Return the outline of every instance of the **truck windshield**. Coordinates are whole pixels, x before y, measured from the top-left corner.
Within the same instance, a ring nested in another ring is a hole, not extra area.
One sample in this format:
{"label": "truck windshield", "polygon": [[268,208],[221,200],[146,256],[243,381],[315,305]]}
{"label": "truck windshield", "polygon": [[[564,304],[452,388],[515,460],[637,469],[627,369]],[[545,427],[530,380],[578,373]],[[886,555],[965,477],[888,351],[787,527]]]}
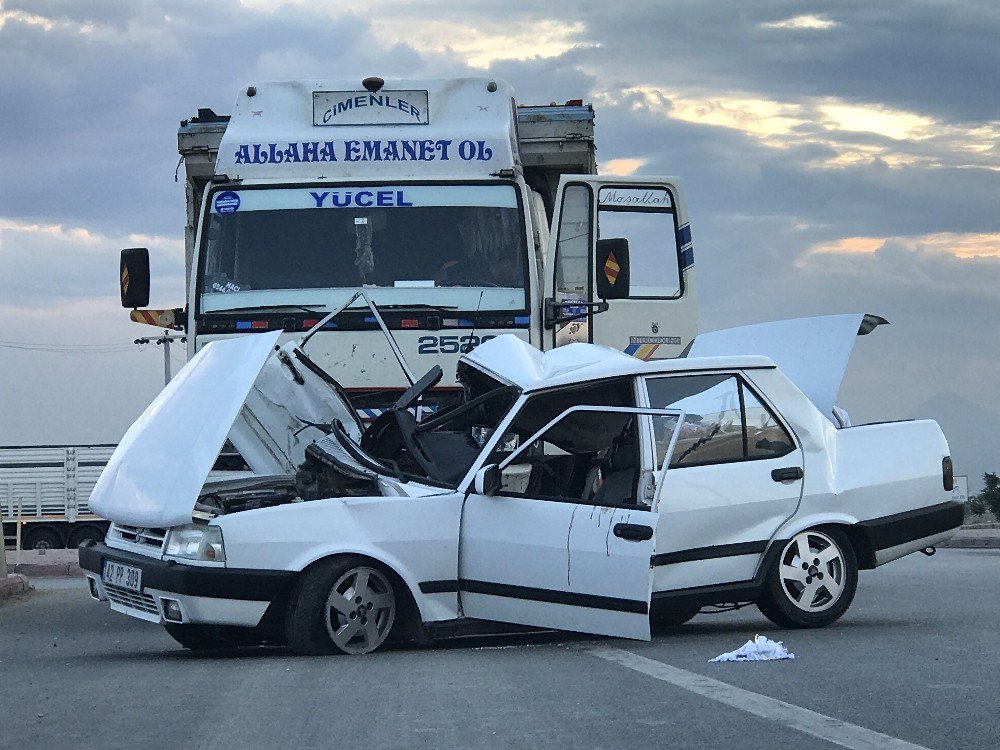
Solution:
{"label": "truck windshield", "polygon": [[282,187],[218,190],[210,196],[200,280],[200,311],[207,313],[256,307],[303,306],[313,309],[333,309],[359,287],[374,288],[369,297],[382,305],[432,305],[459,310],[524,310],[527,306],[527,235],[514,185],[424,185]]}

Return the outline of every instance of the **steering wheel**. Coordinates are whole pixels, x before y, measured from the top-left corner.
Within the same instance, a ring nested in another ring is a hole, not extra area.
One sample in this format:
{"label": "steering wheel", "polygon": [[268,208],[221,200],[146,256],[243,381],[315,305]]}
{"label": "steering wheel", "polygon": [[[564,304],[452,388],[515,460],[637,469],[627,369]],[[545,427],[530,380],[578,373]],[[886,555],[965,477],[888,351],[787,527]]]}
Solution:
{"label": "steering wheel", "polygon": [[416,402],[425,392],[439,383],[443,376],[442,368],[438,365],[434,365],[429,371],[406,390],[401,395],[393,405],[392,409],[399,409],[404,410],[413,406]]}

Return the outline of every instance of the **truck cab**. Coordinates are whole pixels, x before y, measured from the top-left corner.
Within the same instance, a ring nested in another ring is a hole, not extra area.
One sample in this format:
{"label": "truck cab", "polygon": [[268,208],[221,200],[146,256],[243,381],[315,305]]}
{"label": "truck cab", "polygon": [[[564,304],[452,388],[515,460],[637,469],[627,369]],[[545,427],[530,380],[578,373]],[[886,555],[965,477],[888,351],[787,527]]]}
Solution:
{"label": "truck cab", "polygon": [[[676,357],[697,333],[690,228],[679,183],[671,178],[596,175],[593,108],[580,102],[519,108],[508,83],[482,78],[385,82],[371,77],[362,82],[316,80],[252,84],[239,93],[231,117],[205,110],[181,124],[178,141],[187,179],[187,305],[175,311],[175,327],[187,329],[190,356],[210,341],[250,332],[284,330],[283,340],[300,335],[346,304],[308,340],[309,357],[344,387],[362,418],[374,418],[411,384],[404,360],[419,374],[439,364],[445,374],[434,394],[442,404],[459,397],[455,368],[460,357],[491,338],[508,332],[544,350],[575,341],[604,344],[645,360]],[[122,275],[141,291],[142,272],[125,253]],[[141,308],[148,300],[129,298],[123,281],[123,305]],[[365,299],[347,302],[360,290]]]}

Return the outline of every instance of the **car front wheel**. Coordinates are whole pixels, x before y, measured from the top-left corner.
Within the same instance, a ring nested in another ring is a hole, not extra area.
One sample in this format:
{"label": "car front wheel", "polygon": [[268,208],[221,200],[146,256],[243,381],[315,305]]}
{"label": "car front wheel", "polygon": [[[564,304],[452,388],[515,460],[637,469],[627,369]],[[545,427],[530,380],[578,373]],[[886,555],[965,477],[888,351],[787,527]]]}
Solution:
{"label": "car front wheel", "polygon": [[770,620],[781,627],[798,628],[824,627],[838,620],[849,607],[855,594],[858,576],[856,556],[846,535],[836,527],[802,531],[787,542],[772,564],[766,580],[764,591],[757,603],[758,608]]}
{"label": "car front wheel", "polygon": [[359,654],[370,653],[382,645],[389,635],[397,614],[397,597],[388,575],[362,558],[344,557],[321,562],[306,572],[301,580],[286,617],[286,633],[289,644],[294,651],[305,654],[329,654],[336,653]]}

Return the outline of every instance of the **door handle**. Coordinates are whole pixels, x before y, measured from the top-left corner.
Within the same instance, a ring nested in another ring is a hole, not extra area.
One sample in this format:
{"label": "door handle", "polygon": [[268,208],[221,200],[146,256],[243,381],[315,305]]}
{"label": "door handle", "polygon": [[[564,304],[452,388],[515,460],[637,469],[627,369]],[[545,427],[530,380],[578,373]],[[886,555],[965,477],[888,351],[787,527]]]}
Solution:
{"label": "door handle", "polygon": [[802,479],[804,475],[802,468],[797,466],[795,467],[790,467],[771,470],[771,476],[774,482],[779,482]]}
{"label": "door handle", "polygon": [[648,526],[638,524],[622,523],[616,523],[613,528],[614,535],[620,538],[630,541],[643,541],[651,539],[653,535],[653,529]]}

